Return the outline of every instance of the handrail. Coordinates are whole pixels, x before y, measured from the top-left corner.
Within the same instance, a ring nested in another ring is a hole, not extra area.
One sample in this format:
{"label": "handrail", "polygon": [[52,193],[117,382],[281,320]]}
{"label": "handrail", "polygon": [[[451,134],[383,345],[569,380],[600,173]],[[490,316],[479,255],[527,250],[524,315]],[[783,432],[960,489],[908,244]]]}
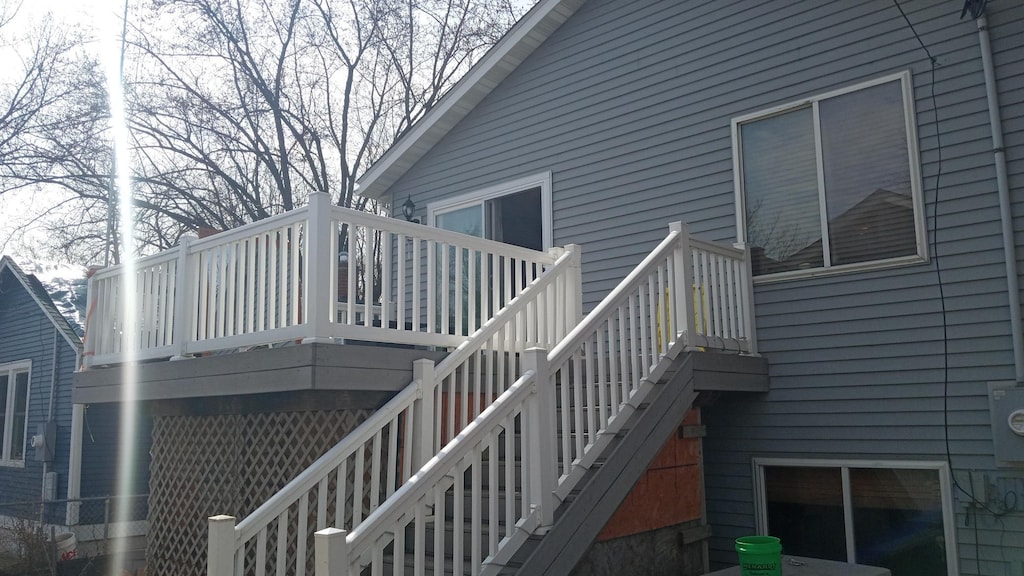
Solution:
{"label": "handrail", "polygon": [[[388,423],[424,393],[424,383],[414,380],[366,420],[257,509],[237,524],[236,529],[240,541],[245,541],[254,536],[261,522],[265,523],[276,517],[294,502],[293,494],[308,491],[327,473],[333,469],[342,455],[350,455],[350,450],[369,441],[381,426]],[[447,377],[494,335],[505,321],[526,308],[534,294],[548,287],[565,268],[569,267],[578,256],[576,252],[566,251],[545,274],[540,277],[481,327],[473,336],[444,358],[435,368],[435,381],[438,382]]]}
{"label": "handrail", "polygon": [[496,399],[474,420],[432,458],[389,499],[368,516],[363,524],[349,532],[348,539],[352,547],[353,556],[359,556],[361,542],[373,543],[395,522],[408,512],[408,501],[417,502],[437,484],[482,440],[493,431],[487,427],[490,423],[503,421],[522,405],[521,398],[531,394],[536,372],[528,369],[501,395]]}
{"label": "handrail", "polygon": [[[404,445],[401,456],[391,447],[378,469],[392,471],[404,465],[409,472],[415,471],[417,457],[435,455],[440,434],[426,440],[412,439],[413,430],[434,429],[440,411],[427,408],[416,408],[417,403],[436,400],[435,396],[447,379],[485,347],[507,324],[514,323],[558,283],[575,271],[579,261],[579,248],[570,246],[537,278],[432,370],[428,380],[416,379],[272,497],[234,527],[232,538],[234,562],[245,561],[242,549],[259,534],[261,542],[257,546],[266,546],[264,530],[277,519],[281,519],[295,503],[307,497],[314,488],[326,489],[324,482],[344,463],[375,439],[379,441],[382,433],[403,418],[403,435],[417,445],[423,445],[429,454],[415,454],[420,449]],[[449,382],[448,395],[457,393],[453,384]],[[362,525],[359,518],[353,518],[352,528]],[[380,481],[372,478],[365,485],[371,486]],[[392,428],[388,434],[399,434],[398,428]],[[375,509],[371,501],[370,516]],[[402,479],[396,478],[398,484],[403,485]],[[573,318],[565,324],[576,322]],[[575,283],[563,282],[567,286]],[[551,336],[558,339],[560,334]]]}
{"label": "handrail", "polygon": [[414,380],[358,426],[338,443],[292,480],[288,484],[236,525],[235,529],[238,543],[244,542],[253,537],[267,523],[277,517],[294,503],[294,494],[306,492],[314,487],[324,475],[336,467],[343,456],[351,455],[351,451],[371,440],[380,428],[394,419],[398,414],[407,409],[420,394],[422,382]]}
{"label": "handrail", "polygon": [[[306,206],[201,239],[184,237],[179,247],[139,259],[132,271],[120,265],[99,270],[89,279],[90,305],[84,366],[121,362],[126,350],[135,350],[138,359],[179,358],[215,350],[273,344],[284,340],[325,341],[329,339],[355,339],[417,345],[456,346],[466,340],[484,320],[558,259],[557,255],[332,205],[327,194],[315,193]],[[144,270],[153,283],[137,285],[135,297],[146,333],[123,334],[124,275]],[[339,236],[347,226],[350,242],[358,228],[360,240],[349,247],[350,256],[356,258],[343,280],[339,273]],[[480,273],[489,265],[497,281],[500,263],[503,283],[484,293],[478,292],[490,278]],[[474,299],[483,316],[462,317]],[[466,279],[466,274],[482,261],[480,268]],[[370,262],[374,252],[380,260]]]}
{"label": "handrail", "polygon": [[580,343],[582,336],[593,332],[600,323],[606,320],[609,313],[620,305],[629,295],[628,291],[637,285],[655,264],[661,259],[666,258],[664,253],[672,250],[680,237],[680,232],[672,231],[635,268],[557,345],[551,351],[548,356],[549,363],[553,365],[561,364]]}

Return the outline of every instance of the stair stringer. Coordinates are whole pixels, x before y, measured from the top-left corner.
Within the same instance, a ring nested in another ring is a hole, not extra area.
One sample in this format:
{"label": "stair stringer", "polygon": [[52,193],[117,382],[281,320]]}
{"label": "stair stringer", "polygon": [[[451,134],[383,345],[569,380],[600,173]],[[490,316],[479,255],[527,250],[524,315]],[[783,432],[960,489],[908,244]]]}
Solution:
{"label": "stair stringer", "polygon": [[639,408],[631,414],[604,452],[606,457],[601,465],[592,467],[584,473],[577,487],[555,512],[555,523],[546,534],[530,536],[497,574],[532,576],[544,574],[569,574],[578,563],[601,531],[691,408],[697,396],[694,387],[691,352],[684,352],[677,357],[660,381],[656,383]]}

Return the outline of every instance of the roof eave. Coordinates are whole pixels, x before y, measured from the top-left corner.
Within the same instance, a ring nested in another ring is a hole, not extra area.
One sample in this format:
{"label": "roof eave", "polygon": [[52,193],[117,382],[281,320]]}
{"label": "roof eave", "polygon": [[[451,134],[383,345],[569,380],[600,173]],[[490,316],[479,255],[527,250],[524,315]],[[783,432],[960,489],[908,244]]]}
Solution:
{"label": "roof eave", "polygon": [[[32,287],[25,272],[8,256],[1,256],[0,261],[0,275],[4,269],[9,269],[25,290],[32,298],[64,338],[79,354],[85,349],[82,340],[75,332],[66,318],[57,311],[51,299],[48,306]],[[49,295],[45,296],[49,299]]]}
{"label": "roof eave", "polygon": [[478,62],[469,71],[459,82],[376,162],[357,180],[357,194],[379,200],[397,180],[420,159],[542,43],[583,4],[585,0],[541,0]]}

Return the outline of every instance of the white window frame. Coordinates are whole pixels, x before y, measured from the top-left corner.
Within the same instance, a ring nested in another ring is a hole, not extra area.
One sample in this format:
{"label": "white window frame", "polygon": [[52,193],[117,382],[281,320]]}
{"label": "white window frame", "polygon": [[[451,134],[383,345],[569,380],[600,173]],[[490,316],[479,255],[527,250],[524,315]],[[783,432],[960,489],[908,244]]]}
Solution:
{"label": "white window frame", "polygon": [[436,201],[427,205],[427,213],[429,226],[437,226],[436,218],[442,214],[476,205],[481,205],[486,201],[536,188],[541,189],[542,244],[545,251],[550,249],[553,245],[552,222],[552,203],[551,199],[552,181],[551,172],[544,172],[495,185],[484,189],[461,195]]}
{"label": "white window frame", "polygon": [[[771,108],[733,118],[731,122],[737,241],[746,244],[746,215],[742,168],[743,164],[740,125],[749,123],[810,106],[813,110],[815,150],[817,159],[818,191],[824,262],[823,267],[806,270],[796,270],[756,276],[752,279],[757,283],[840,274],[858,271],[888,268],[928,262],[927,228],[925,215],[914,97],[911,72],[906,70]],[[818,108],[820,101],[898,80],[901,84],[905,120],[910,181],[914,214],[917,254],[841,265],[831,265],[827,221],[822,150]]]}
{"label": "white window frame", "polygon": [[855,562],[855,548],[850,475],[850,468],[867,469],[897,469],[936,470],[939,478],[947,568],[947,576],[955,576],[959,574],[958,563],[958,547],[955,531],[955,519],[953,508],[951,482],[948,462],[942,461],[830,459],[786,458],[756,457],[752,459],[753,472],[755,521],[759,534],[768,534],[768,523],[764,467],[840,468],[842,480],[844,522],[846,537],[847,562]]}
{"label": "white window frame", "polygon": [[10,459],[13,437],[13,415],[15,396],[15,376],[19,373],[27,373],[28,382],[25,403],[25,421],[23,438],[27,443],[29,427],[29,409],[31,405],[32,387],[31,389],[32,365],[31,360],[24,360],[0,364],[0,372],[8,375],[8,383],[7,396],[5,404],[7,412],[4,419],[4,429],[0,431],[0,466],[9,467],[24,467],[27,459],[28,451],[27,447],[24,448],[24,457],[20,460]]}

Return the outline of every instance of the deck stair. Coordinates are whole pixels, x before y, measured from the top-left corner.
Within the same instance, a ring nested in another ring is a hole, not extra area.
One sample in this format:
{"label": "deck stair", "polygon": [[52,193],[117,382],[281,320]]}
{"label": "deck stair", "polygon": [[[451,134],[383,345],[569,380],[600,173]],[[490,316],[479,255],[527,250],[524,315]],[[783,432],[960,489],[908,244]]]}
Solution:
{"label": "deck stair", "polygon": [[412,574],[568,574],[695,400],[691,355],[699,346],[755,354],[746,250],[694,240],[679,223],[672,226],[667,237],[587,316],[547,350],[536,313],[558,304],[545,298],[564,276],[563,267],[578,264],[578,251],[570,250],[436,367],[425,359],[414,364],[415,381],[261,508],[237,525],[231,517],[210,518],[209,576],[245,574],[347,575]]}

